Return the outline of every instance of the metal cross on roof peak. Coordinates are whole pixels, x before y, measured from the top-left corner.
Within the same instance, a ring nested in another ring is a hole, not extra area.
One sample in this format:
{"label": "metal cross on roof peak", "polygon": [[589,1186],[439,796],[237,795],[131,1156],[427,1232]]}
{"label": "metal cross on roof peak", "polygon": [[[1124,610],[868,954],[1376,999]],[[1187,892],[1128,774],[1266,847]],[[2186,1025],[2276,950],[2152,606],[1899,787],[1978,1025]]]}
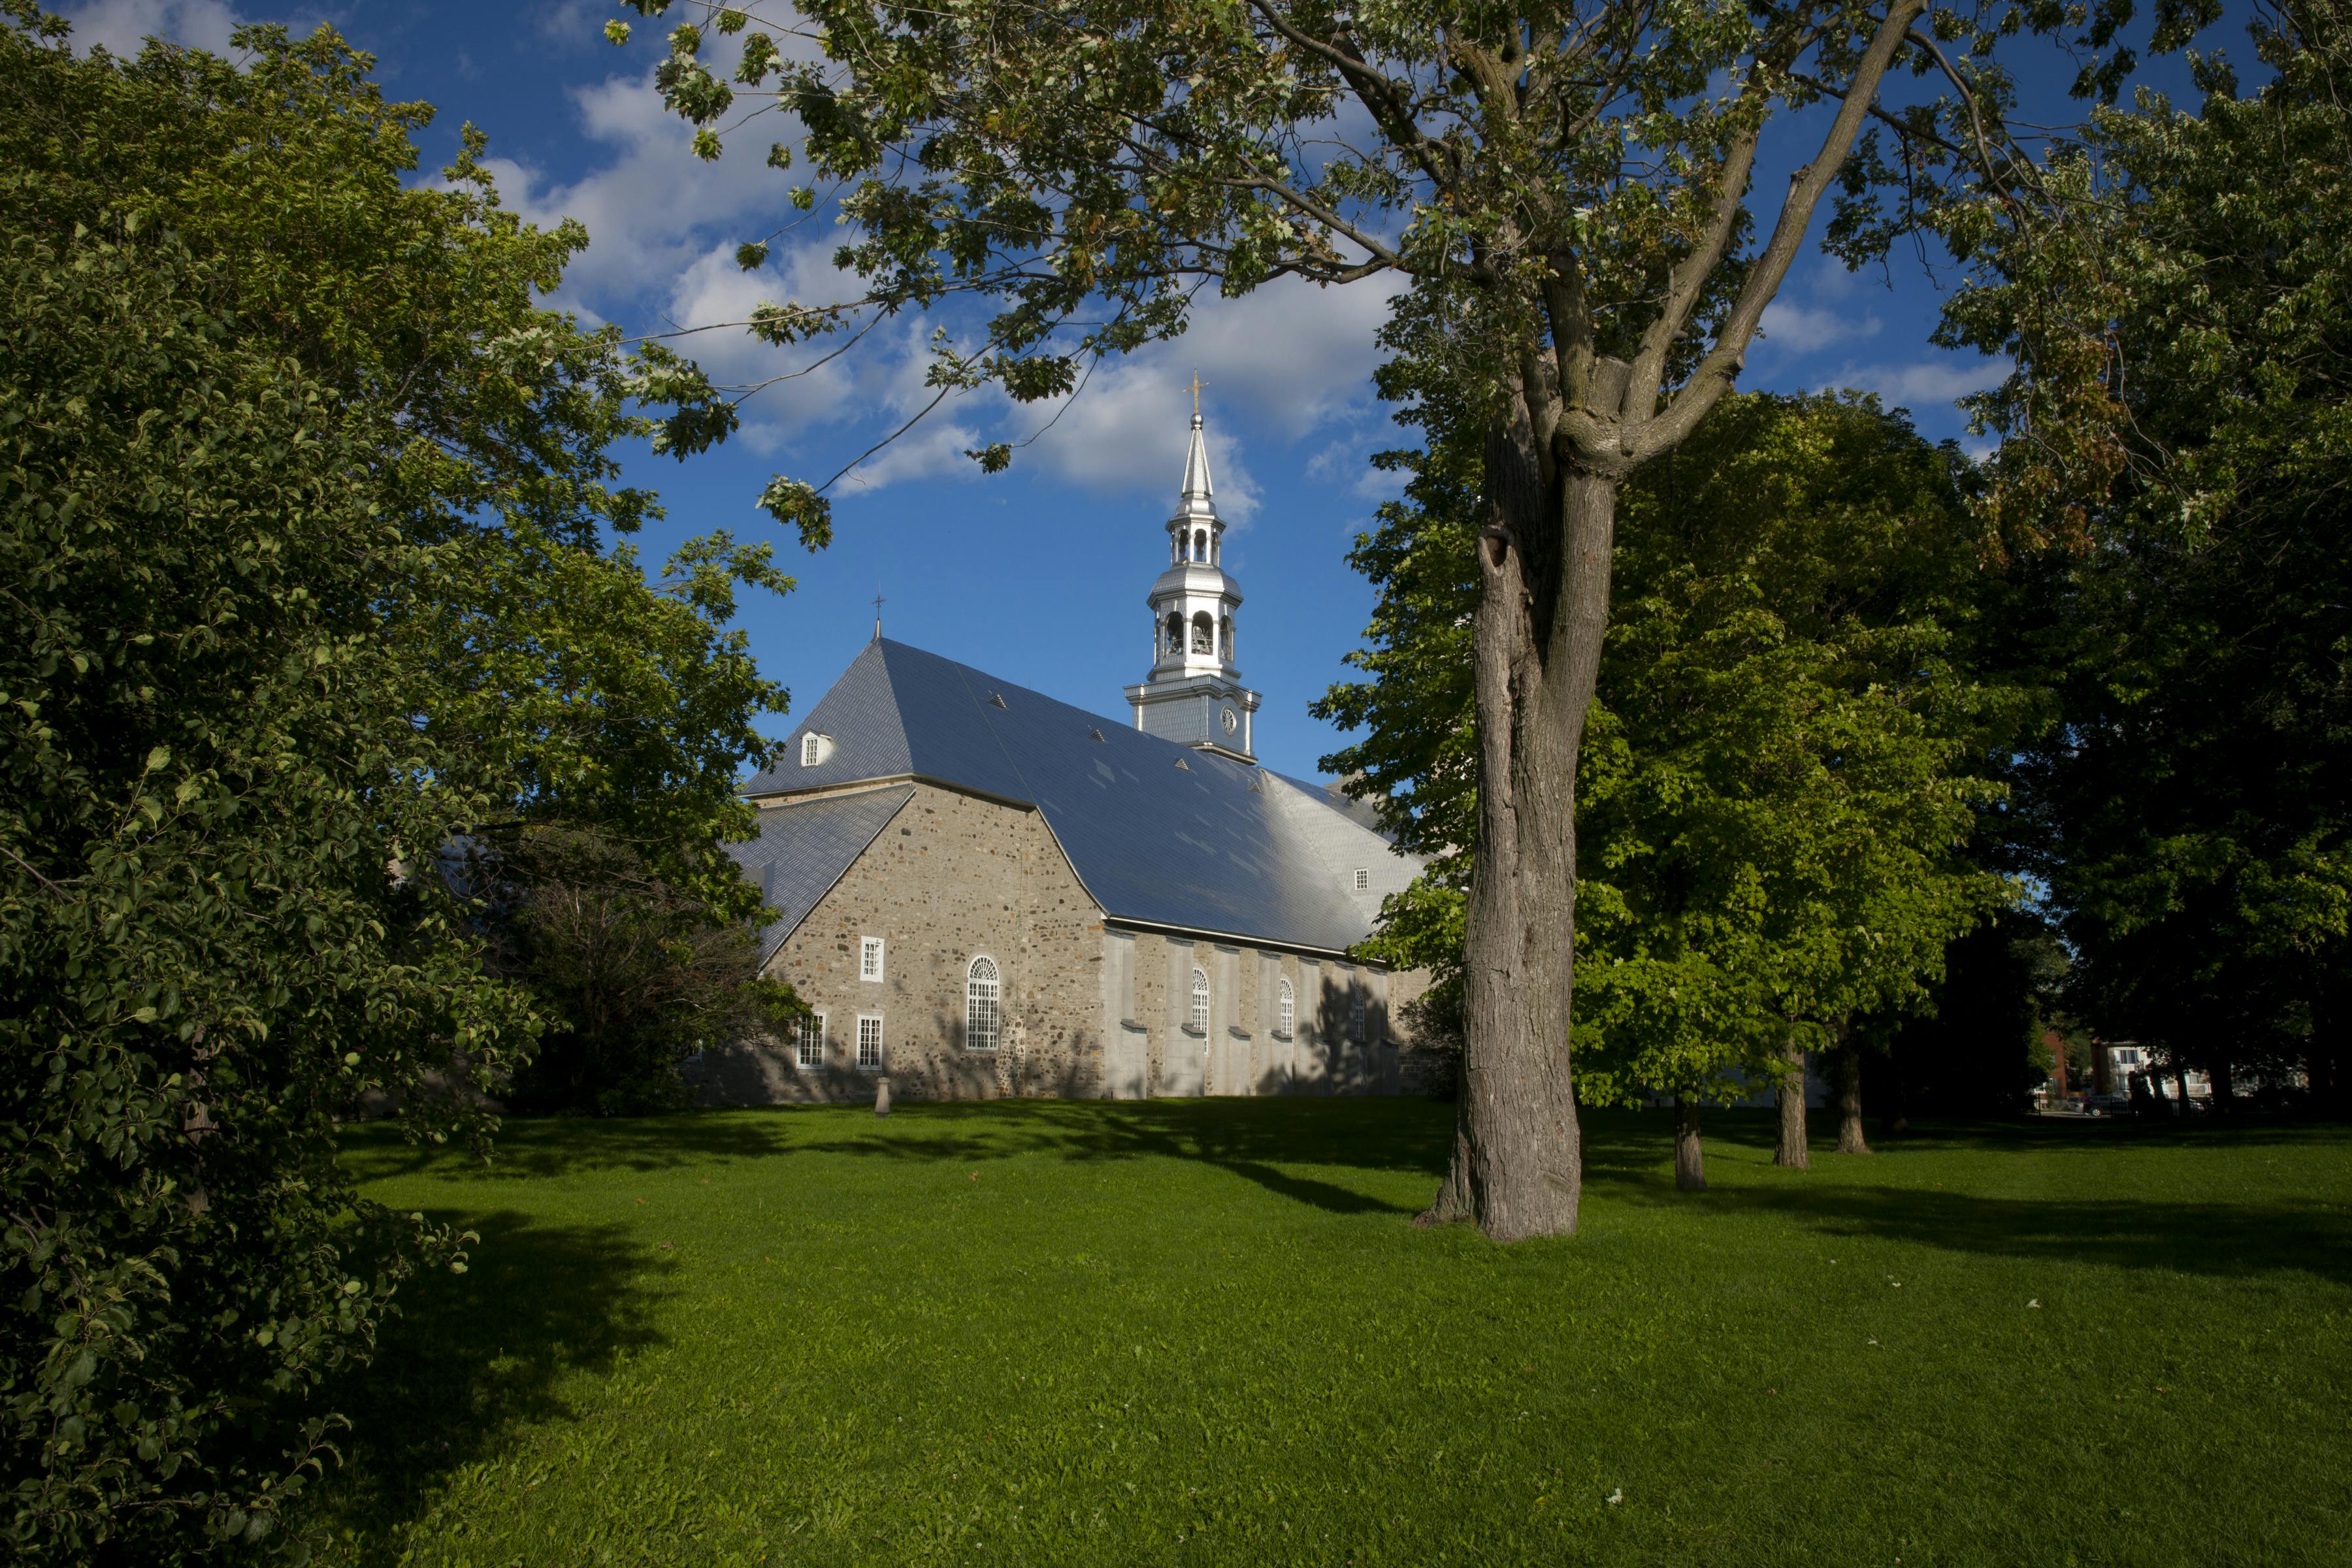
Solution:
{"label": "metal cross on roof peak", "polygon": [[1188,388],[1192,395],[1194,419],[1198,419],[1200,416],[1200,392],[1207,384],[1199,378],[1196,368]]}

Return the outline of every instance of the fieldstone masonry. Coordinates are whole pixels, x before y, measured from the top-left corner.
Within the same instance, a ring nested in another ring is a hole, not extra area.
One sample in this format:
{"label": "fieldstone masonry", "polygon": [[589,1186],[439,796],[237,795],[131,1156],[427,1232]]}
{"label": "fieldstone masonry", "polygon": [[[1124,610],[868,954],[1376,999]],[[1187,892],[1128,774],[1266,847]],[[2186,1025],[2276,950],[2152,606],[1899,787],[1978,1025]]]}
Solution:
{"label": "fieldstone masonry", "polygon": [[[858,1018],[879,1017],[893,1099],[1400,1092],[1399,1056],[1391,1013],[1420,991],[1423,978],[1324,957],[1178,933],[1127,929],[1105,920],[1035,810],[919,781],[912,796],[777,950],[765,973],[789,982],[824,1017],[823,1065],[801,1068],[793,1042],[761,1039],[707,1053],[688,1068],[703,1100],[717,1104],[872,1100],[876,1071],[857,1067]],[[965,987],[973,958],[990,957],[999,971],[1000,1043],[994,1051],[967,1048]],[[1210,983],[1208,1027],[1193,1028],[1192,976],[1197,969]],[[861,977],[861,943],[873,936],[884,941],[881,979]],[[1277,996],[1283,980],[1294,987],[1295,1027],[1280,1030]]]}

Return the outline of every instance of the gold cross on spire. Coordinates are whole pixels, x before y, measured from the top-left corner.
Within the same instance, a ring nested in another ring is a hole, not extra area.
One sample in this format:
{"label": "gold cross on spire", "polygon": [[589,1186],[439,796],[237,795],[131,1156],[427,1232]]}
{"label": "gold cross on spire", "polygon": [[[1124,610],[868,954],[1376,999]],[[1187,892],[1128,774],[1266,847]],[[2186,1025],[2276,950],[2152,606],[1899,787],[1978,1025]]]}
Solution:
{"label": "gold cross on spire", "polygon": [[1192,395],[1194,418],[1198,418],[1200,415],[1200,393],[1206,384],[1199,378],[1196,368],[1189,388]]}

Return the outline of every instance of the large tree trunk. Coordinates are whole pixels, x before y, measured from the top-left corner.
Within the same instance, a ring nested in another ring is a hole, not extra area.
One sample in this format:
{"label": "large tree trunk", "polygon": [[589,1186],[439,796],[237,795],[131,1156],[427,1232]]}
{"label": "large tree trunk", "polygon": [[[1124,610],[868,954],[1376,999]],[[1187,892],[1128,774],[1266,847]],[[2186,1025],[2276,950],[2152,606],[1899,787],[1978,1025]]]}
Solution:
{"label": "large tree trunk", "polygon": [[1784,1048],[1785,1075],[1778,1089],[1779,1134],[1774,1164],[1795,1169],[1810,1169],[1809,1133],[1807,1123],[1805,1056],[1801,1047],[1793,1037]]}
{"label": "large tree trunk", "polygon": [[[1487,524],[1476,544],[1482,592],[1474,621],[1473,659],[1479,735],[1479,821],[1466,916],[1465,954],[1465,1079],[1450,1166],[1423,1223],[1474,1219],[1489,1237],[1505,1241],[1574,1231],[1580,1192],[1580,1142],[1568,1057],[1573,981],[1576,770],[1582,729],[1595,686],[1606,623],[1617,479],[1562,469],[1547,474],[1524,401],[1515,399],[1510,419],[1489,429],[1486,456]],[[1600,378],[1621,397],[1627,367],[1603,361]]]}
{"label": "large tree trunk", "polygon": [[1871,1152],[1864,1137],[1862,1089],[1863,1061],[1860,1047],[1850,1042],[1841,1045],[1836,1053],[1838,1074],[1839,1134],[1837,1151],[1842,1153],[1864,1154]]}
{"label": "large tree trunk", "polygon": [[1675,1101],[1676,1125],[1675,1139],[1675,1185],[1681,1191],[1701,1191],[1706,1188],[1700,1131],[1700,1108],[1698,1102],[1678,1095]]}

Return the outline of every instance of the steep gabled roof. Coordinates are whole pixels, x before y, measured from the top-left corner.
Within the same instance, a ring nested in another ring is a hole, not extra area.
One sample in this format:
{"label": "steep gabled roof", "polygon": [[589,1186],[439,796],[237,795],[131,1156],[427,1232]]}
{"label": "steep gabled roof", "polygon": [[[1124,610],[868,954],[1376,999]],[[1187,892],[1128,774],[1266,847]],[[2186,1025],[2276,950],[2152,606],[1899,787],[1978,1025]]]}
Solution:
{"label": "steep gabled roof", "polygon": [[[1359,865],[1394,856],[1389,846],[1318,788],[1302,787],[1257,768],[1167,742],[904,644],[877,639],[865,649],[793,733],[778,766],[746,785],[747,795],[770,801],[866,781],[919,778],[1038,808],[1084,886],[1110,918],[1335,952],[1370,935],[1371,921],[1362,902],[1332,873],[1332,836],[1346,837]],[[800,767],[802,737],[813,732],[831,739],[831,753],[815,766]],[[797,808],[762,814],[762,836],[799,833]]]}
{"label": "steep gabled roof", "polygon": [[730,847],[730,852],[761,889],[773,918],[761,932],[760,962],[762,965],[915,794],[912,784],[784,802],[759,812],[759,837]]}

